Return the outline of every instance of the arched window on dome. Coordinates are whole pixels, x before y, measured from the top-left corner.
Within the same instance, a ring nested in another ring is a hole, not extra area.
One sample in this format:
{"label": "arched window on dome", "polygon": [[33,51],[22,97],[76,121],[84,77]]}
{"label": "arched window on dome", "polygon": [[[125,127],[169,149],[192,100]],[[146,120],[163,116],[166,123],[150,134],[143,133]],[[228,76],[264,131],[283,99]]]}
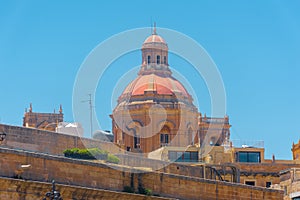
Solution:
{"label": "arched window on dome", "polygon": [[157,64],[160,64],[160,57],[161,56],[157,55]]}
{"label": "arched window on dome", "polygon": [[140,148],[140,137],[135,134],[134,137],[134,148]]}
{"label": "arched window on dome", "polygon": [[126,128],[129,130],[133,137],[133,149],[140,148],[140,140],[139,129],[136,127],[132,127],[134,128]]}
{"label": "arched window on dome", "polygon": [[150,64],[151,60],[151,56],[149,55],[148,54],[147,60],[147,64]]}
{"label": "arched window on dome", "polygon": [[167,126],[163,126],[163,127],[160,132],[160,140],[161,146],[168,146],[170,138],[170,128]]}
{"label": "arched window on dome", "polygon": [[134,143],[134,148],[137,149],[135,148],[140,148],[140,137],[137,133],[137,131],[135,128],[133,132],[134,138],[133,137]]}

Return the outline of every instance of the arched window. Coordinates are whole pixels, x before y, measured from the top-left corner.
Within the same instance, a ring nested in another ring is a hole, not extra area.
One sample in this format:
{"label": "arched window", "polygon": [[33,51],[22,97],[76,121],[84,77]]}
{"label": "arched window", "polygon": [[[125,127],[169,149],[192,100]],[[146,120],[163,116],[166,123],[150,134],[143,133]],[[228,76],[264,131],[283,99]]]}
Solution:
{"label": "arched window", "polygon": [[151,57],[152,56],[148,55],[147,59],[147,63],[148,65],[151,61]]}
{"label": "arched window", "polygon": [[136,135],[134,135],[134,148],[140,148],[140,137]]}
{"label": "arched window", "polygon": [[170,136],[170,130],[168,126],[165,126],[161,129],[160,134],[160,140],[161,146],[167,146],[170,141],[169,134]]}
{"label": "arched window", "polygon": [[164,64],[166,64],[166,56],[164,56]]}
{"label": "arched window", "polygon": [[160,57],[161,56],[157,55],[157,64],[160,64]]}
{"label": "arched window", "polygon": [[140,147],[140,137],[138,133],[137,134],[138,130],[137,131],[136,127],[132,128],[129,129],[131,133],[133,136],[133,148],[135,149]]}

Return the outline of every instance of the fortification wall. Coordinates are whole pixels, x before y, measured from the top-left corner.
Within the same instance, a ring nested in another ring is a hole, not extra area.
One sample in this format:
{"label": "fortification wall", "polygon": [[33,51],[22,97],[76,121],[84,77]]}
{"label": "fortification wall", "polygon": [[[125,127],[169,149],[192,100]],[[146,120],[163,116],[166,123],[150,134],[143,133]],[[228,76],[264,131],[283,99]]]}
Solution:
{"label": "fortification wall", "polygon": [[[202,167],[192,167],[175,163],[171,164],[167,162],[156,160],[148,159],[143,157],[128,155],[126,154],[115,145],[113,143],[97,140],[93,140],[86,138],[82,138],[74,136],[62,134],[59,133],[31,128],[12,126],[0,124],[0,132],[3,132],[7,134],[7,136],[3,144],[0,145],[8,148],[28,150],[29,151],[45,153],[53,155],[63,155],[63,151],[68,148],[75,148],[73,147],[83,148],[96,147],[107,150],[118,155],[121,161],[120,164],[137,167],[141,167],[143,168],[147,167],[167,173],[171,173],[188,176],[192,176],[200,178],[203,178],[203,171]],[[206,176],[208,178],[212,178],[211,172],[207,169]]]}
{"label": "fortification wall", "polygon": [[[205,200],[218,199],[250,199],[257,200],[268,199],[279,200],[283,199],[283,191],[250,186],[225,182],[209,180],[159,172],[148,172],[112,164],[108,165],[87,161],[65,158],[61,156],[54,156],[43,154],[5,148],[0,148],[0,176],[11,177],[19,175],[25,179],[41,181],[50,181],[53,179],[59,183],[111,190],[118,191],[122,191],[125,186],[132,186],[136,192],[141,187],[151,189],[154,194],[159,194],[163,196],[184,199],[201,199]],[[21,170],[21,165],[31,165],[28,169]]]}
{"label": "fortification wall", "polygon": [[[7,200],[11,199],[16,200],[21,200],[25,199],[27,200],[31,200],[44,199],[46,192],[50,192],[53,186],[49,183],[33,181],[7,178],[0,177],[0,199]],[[130,199],[141,200],[167,200],[171,198],[156,197],[154,196],[149,196],[119,192],[105,190],[99,189],[94,189],[83,187],[64,185],[60,184],[56,184],[56,190],[60,192],[63,199],[66,200],[70,199],[75,200],[79,199],[92,200],[98,199],[105,200],[126,200]]]}
{"label": "fortification wall", "polygon": [[16,149],[21,149],[51,154],[56,155],[63,155],[63,151],[68,148],[72,148],[76,147],[81,148],[85,148],[96,147],[107,150],[112,153],[120,153],[122,152],[117,146],[110,142],[106,142],[98,140],[94,140],[86,138],[82,138],[74,136],[49,131],[23,127],[5,125],[0,123],[0,132],[6,133],[7,135],[5,140],[0,146],[4,146]]}

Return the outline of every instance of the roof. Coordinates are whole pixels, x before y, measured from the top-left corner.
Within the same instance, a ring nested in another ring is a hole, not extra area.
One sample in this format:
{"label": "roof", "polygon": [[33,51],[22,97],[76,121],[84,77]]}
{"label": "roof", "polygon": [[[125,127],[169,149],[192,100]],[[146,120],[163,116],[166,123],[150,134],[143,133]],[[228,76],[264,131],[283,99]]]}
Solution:
{"label": "roof", "polygon": [[152,92],[161,95],[173,95],[180,94],[188,98],[190,97],[190,96],[184,86],[177,80],[171,76],[160,76],[157,74],[152,73],[154,74],[142,75],[139,76],[128,85],[121,96],[124,95],[128,95],[132,96],[139,95],[144,95],[146,91],[147,92]]}
{"label": "roof", "polygon": [[166,44],[165,40],[160,36],[156,34],[153,34],[151,35],[147,38],[146,39],[144,42],[145,43],[150,43],[154,42],[161,43],[165,43]]}

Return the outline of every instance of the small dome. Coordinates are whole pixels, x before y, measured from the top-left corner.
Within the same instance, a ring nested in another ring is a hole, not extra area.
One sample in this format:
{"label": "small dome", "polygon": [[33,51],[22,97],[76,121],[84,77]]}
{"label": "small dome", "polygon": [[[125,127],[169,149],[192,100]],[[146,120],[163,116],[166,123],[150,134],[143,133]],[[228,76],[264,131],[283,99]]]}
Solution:
{"label": "small dome", "polygon": [[150,35],[144,42],[142,46],[142,50],[145,49],[160,49],[166,51],[168,51],[168,46],[164,39],[160,36],[155,33],[155,34]]}
{"label": "small dome", "polygon": [[161,49],[167,51],[168,51],[168,46],[165,40],[160,36],[156,33],[156,27],[154,27],[152,35],[151,35],[147,38],[146,39],[143,44],[142,47],[142,49]]}
{"label": "small dome", "polygon": [[144,44],[147,43],[155,43],[153,42],[158,43],[165,43],[166,44],[165,40],[160,36],[156,34],[153,34],[149,36],[144,42]]}

